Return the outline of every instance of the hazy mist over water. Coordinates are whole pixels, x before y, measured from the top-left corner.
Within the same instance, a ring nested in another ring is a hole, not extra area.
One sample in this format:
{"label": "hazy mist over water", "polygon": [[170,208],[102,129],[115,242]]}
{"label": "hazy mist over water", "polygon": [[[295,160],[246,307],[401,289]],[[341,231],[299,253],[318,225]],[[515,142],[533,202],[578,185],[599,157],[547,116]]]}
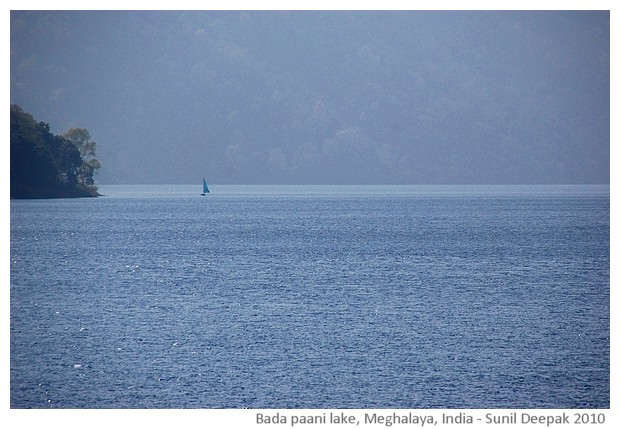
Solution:
{"label": "hazy mist over water", "polygon": [[351,184],[500,184],[609,183],[609,104],[610,24],[608,11],[353,11],[11,11],[11,100],[59,133],[73,127],[87,128],[98,145],[98,156],[103,165],[98,180],[102,183],[199,183],[204,175],[210,183]]}
{"label": "hazy mist over water", "polygon": [[[10,100],[60,134],[73,127],[88,128],[102,165],[97,180],[100,198],[10,200],[10,408],[219,408],[554,409],[598,409],[603,415],[610,406],[610,222],[610,11],[10,11]],[[200,197],[204,176],[212,193]]]}

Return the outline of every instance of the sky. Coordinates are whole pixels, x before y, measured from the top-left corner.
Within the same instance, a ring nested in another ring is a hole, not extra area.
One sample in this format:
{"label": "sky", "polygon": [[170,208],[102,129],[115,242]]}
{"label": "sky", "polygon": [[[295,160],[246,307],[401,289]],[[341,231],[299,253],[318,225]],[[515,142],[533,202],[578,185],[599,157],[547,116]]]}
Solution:
{"label": "sky", "polygon": [[89,129],[102,165],[98,183],[200,183],[203,177],[215,184],[523,184],[610,183],[610,16],[608,11],[44,11],[11,11],[10,16],[10,101],[49,125],[56,135],[75,127]]}

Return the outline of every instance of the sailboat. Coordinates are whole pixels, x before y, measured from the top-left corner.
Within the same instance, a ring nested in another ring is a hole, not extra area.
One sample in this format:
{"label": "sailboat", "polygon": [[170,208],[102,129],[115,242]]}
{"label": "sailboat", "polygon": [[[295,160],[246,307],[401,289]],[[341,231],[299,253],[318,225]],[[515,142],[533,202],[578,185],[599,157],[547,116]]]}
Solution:
{"label": "sailboat", "polygon": [[207,184],[206,180],[203,177],[203,193],[200,194],[203,196],[204,196],[210,192],[208,187]]}

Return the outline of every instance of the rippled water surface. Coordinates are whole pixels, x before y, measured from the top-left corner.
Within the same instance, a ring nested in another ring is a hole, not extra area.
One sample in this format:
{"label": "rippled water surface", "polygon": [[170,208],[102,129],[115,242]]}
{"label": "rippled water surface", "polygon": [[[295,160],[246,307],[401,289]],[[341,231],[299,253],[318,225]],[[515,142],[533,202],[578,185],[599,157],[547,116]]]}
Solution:
{"label": "rippled water surface", "polygon": [[609,187],[250,187],[214,185],[210,196],[200,197],[199,186],[103,186],[104,197],[93,199],[11,201],[11,338],[10,401],[13,408],[609,408]]}

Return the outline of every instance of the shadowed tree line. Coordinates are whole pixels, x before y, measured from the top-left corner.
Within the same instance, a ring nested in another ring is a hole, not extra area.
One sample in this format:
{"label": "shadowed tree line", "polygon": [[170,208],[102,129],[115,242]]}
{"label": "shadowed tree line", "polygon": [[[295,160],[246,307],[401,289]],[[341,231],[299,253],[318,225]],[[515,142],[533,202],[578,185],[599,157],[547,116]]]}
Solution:
{"label": "shadowed tree line", "polygon": [[12,104],[11,108],[10,129],[10,198],[47,198],[90,197],[99,196],[93,179],[100,168],[100,162],[95,158],[96,143],[91,140],[88,130],[79,128],[71,129],[62,135],[55,135],[50,132],[50,125],[43,122],[37,122],[32,115],[26,112],[20,106]]}

